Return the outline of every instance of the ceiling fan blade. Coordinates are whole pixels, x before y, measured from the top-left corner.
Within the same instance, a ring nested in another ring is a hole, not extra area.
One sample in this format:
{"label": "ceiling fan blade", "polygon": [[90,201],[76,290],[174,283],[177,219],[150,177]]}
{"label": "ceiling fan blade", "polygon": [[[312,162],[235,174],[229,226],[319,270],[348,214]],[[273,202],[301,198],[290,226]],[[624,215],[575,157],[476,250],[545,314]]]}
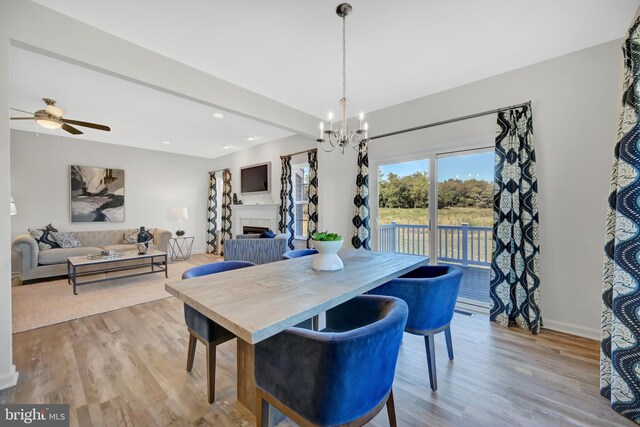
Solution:
{"label": "ceiling fan blade", "polygon": [[10,117],[10,120],[33,120],[36,118],[34,117]]}
{"label": "ceiling fan blade", "polygon": [[65,123],[62,124],[62,129],[72,134],[76,135],[83,134],[81,131]]}
{"label": "ceiling fan blade", "polygon": [[111,131],[110,127],[103,125],[92,123],[62,118],[61,120],[63,123],[74,124],[74,125],[86,127],[104,131]]}
{"label": "ceiling fan blade", "polygon": [[23,110],[10,107],[10,109],[15,111],[22,112],[27,114],[31,114],[33,115],[34,113]]}

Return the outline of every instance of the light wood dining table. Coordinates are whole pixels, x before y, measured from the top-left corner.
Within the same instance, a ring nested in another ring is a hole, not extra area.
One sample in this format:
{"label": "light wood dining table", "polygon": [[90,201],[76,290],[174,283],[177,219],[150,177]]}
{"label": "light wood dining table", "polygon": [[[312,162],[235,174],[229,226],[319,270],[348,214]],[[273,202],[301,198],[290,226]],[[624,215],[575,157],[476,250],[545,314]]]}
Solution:
{"label": "light wood dining table", "polygon": [[314,255],[213,274],[165,284],[165,290],[233,333],[237,336],[237,400],[254,414],[256,413],[256,389],[254,371],[254,345],[282,331],[319,314],[427,263],[428,257],[402,254],[373,252],[365,250],[343,249],[339,254],[344,264],[344,269],[332,272],[318,272],[310,268]]}

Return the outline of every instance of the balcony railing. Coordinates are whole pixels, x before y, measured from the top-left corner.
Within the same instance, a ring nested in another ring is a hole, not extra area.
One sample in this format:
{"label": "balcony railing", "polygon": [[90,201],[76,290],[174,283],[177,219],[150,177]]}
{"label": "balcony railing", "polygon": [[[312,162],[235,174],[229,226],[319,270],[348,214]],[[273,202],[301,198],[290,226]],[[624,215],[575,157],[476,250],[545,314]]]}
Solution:
{"label": "balcony railing", "polygon": [[[436,239],[438,249],[437,253],[439,262],[454,263],[464,266],[490,266],[492,247],[492,227],[477,227],[464,223],[459,226],[438,226]],[[420,255],[429,255],[429,235],[431,231],[429,225],[405,224],[393,223],[379,226],[379,250],[383,252],[393,252]]]}

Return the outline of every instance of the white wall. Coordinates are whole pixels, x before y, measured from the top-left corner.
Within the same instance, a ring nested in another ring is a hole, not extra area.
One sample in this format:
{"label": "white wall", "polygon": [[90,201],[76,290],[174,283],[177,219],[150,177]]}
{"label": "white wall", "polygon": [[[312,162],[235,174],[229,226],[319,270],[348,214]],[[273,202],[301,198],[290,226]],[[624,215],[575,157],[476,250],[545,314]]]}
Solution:
{"label": "white wall", "polygon": [[[229,168],[232,175],[232,191],[238,194],[238,197],[246,204],[264,203],[265,198],[264,195],[242,195],[240,192],[240,184],[239,177],[241,167],[247,166],[268,161],[271,161],[271,197],[274,203],[279,203],[281,186],[280,184],[281,168],[280,155],[286,155],[313,148],[317,145],[313,139],[298,135],[294,135],[289,137],[276,140],[245,150],[233,153],[210,161],[212,165],[213,170]],[[303,154],[298,158],[303,159]]]}
{"label": "white wall", "polygon": [[[12,237],[25,233],[27,229],[53,223],[59,230],[90,230],[136,228],[140,226],[165,228],[171,231],[177,230],[177,221],[170,217],[170,207],[185,206],[189,209],[189,219],[183,221],[183,229],[195,238],[193,252],[204,252],[206,248],[206,224],[208,185],[208,174],[212,160],[71,138],[11,130],[11,191],[17,205],[18,215],[12,217],[11,226]],[[93,166],[125,169],[125,221],[120,223],[71,223],[69,207],[69,165]],[[14,272],[19,268],[14,255]]]}
{"label": "white wall", "polygon": [[[280,203],[280,185],[281,168],[280,155],[288,155],[313,148],[317,145],[313,139],[298,135],[294,135],[289,137],[273,141],[245,150],[212,160],[213,170],[228,168],[232,171],[232,191],[238,193],[238,197],[245,204],[265,203],[269,200],[263,195],[240,195],[240,186],[239,175],[241,167],[263,162],[270,161],[271,165],[271,203]],[[292,164],[307,162],[306,153],[292,157]],[[295,240],[294,244],[296,248],[306,247],[306,241]],[[323,223],[323,218],[319,216],[319,228]],[[319,171],[319,180],[323,179]]]}
{"label": "white wall", "polygon": [[[9,121],[6,114],[0,122],[0,390],[15,385],[18,376],[12,361],[11,294],[10,258],[10,215],[9,211],[10,189],[10,181],[9,162],[10,154]],[[2,3],[0,6],[0,104],[4,107],[9,106],[9,40],[7,16]]]}
{"label": "white wall", "polygon": [[[541,281],[542,315],[545,327],[599,339],[603,238],[611,162],[617,121],[621,40],[608,43],[457,88],[371,113],[368,119],[374,135],[532,100],[539,189],[541,241]],[[375,164],[385,158],[442,149],[451,151],[461,147],[492,145],[495,137],[495,116],[485,117],[373,141],[370,146],[370,163],[375,178]],[[347,155],[321,153],[319,160],[321,179],[320,186],[320,212],[327,228],[350,234],[351,202],[355,188],[355,152]]]}

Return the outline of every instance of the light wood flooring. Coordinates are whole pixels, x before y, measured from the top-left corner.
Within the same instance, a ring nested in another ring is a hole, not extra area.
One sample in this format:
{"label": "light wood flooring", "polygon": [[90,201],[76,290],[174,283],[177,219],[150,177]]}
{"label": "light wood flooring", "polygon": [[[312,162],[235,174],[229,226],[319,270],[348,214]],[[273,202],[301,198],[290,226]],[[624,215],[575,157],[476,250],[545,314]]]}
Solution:
{"label": "light wood flooring", "polygon": [[[207,405],[204,348],[199,346],[193,371],[189,374],[185,370],[188,336],[184,322],[182,305],[176,298],[168,298],[14,335],[14,361],[21,375],[17,387],[0,392],[0,403],[67,403],[71,405],[71,426],[149,425],[252,426],[255,418],[235,400],[235,340],[220,345],[218,352],[216,403]],[[427,373],[423,338],[405,334],[399,358],[394,391],[399,426],[586,426],[631,426],[636,425],[613,411],[598,393],[598,342],[545,330],[537,337],[514,329],[505,330],[488,322],[486,316],[476,314],[472,317],[456,314],[452,327],[455,361],[448,362],[443,336],[436,337],[439,391],[431,393]],[[387,426],[387,415],[385,409],[371,422],[372,426]]]}

